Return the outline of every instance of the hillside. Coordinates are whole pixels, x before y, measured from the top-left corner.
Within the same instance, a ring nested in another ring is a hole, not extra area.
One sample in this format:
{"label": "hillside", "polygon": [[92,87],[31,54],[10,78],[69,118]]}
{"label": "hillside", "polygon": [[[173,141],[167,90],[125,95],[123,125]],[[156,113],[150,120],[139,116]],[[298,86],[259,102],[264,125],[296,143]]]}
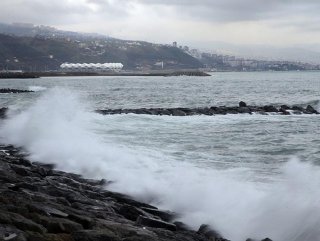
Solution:
{"label": "hillside", "polygon": [[201,62],[178,48],[167,45],[152,44],[147,42],[118,40],[106,37],[92,37],[88,38],[68,37],[66,38],[62,37],[56,38],[37,35],[33,37],[0,34],[0,70],[5,69],[21,69],[27,71],[36,71],[55,70],[59,69],[60,64],[64,62],[85,63],[89,63],[120,62],[124,64],[124,69],[131,70],[142,70],[157,69],[161,68],[161,63],[163,60],[165,69],[175,69],[198,68],[203,66]]}

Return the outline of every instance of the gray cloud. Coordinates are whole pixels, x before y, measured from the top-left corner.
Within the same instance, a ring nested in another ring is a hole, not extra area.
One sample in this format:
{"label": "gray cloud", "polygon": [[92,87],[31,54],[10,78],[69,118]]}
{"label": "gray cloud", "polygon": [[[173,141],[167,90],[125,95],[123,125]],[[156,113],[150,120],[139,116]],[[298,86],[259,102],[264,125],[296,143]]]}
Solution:
{"label": "gray cloud", "polygon": [[[28,22],[56,26],[70,30],[105,33],[116,37],[141,39],[151,41],[167,41],[183,39],[208,39],[222,41],[263,41],[267,42],[274,41],[286,43],[290,41],[294,42],[305,41],[305,37],[314,36],[315,42],[320,40],[320,29],[318,25],[320,18],[320,0],[314,0],[56,0],[52,1],[38,0],[0,0],[0,22]],[[282,36],[283,40],[278,36]]]}
{"label": "gray cloud", "polygon": [[[94,0],[72,1],[54,0],[56,1],[30,0],[1,0],[0,5],[0,21],[11,21],[20,20],[35,21],[40,20],[48,24],[59,23],[66,21],[72,21],[73,17],[78,15],[84,18],[91,14],[95,14],[102,18],[113,17],[126,17],[134,4],[140,4],[155,9],[165,7],[170,7],[174,13],[176,19],[189,19],[213,22],[232,22],[243,21],[266,20],[272,20],[276,18],[280,18],[304,14],[308,17],[311,13],[315,16],[320,12],[320,1],[316,0],[215,0],[115,0]],[[97,6],[94,11],[90,5]]]}

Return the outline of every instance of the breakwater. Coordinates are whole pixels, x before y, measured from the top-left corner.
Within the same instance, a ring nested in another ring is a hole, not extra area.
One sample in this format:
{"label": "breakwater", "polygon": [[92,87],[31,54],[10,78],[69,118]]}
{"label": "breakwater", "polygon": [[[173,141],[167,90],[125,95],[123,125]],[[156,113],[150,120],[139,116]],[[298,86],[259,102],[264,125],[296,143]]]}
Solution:
{"label": "breakwater", "polygon": [[64,76],[62,77],[73,76],[125,76],[134,76],[149,77],[153,76],[155,77],[160,76],[158,77],[183,76],[191,76],[204,77],[211,76],[211,75],[205,72],[200,71],[196,70],[183,70],[179,71],[159,71],[141,72],[137,71],[109,72],[75,72],[77,71],[71,72],[41,72],[35,73],[33,74],[38,75],[42,77],[59,77]]}
{"label": "breakwater", "polygon": [[30,73],[22,72],[23,73],[16,72],[18,73],[12,72],[0,72],[0,79],[25,79],[36,78],[40,78],[40,75],[34,73]]}
{"label": "breakwater", "polygon": [[272,105],[258,106],[248,106],[245,102],[241,101],[238,106],[228,107],[224,106],[216,107],[190,108],[149,108],[127,109],[113,109],[97,110],[96,112],[104,115],[119,114],[127,114],[131,113],[136,114],[157,115],[178,116],[206,115],[212,116],[215,115],[238,114],[253,114],[253,113],[266,115],[269,114],[274,114],[287,115],[294,114],[298,115],[305,114],[320,114],[315,108],[310,105],[306,107],[298,106],[292,106],[282,105],[278,107]]}

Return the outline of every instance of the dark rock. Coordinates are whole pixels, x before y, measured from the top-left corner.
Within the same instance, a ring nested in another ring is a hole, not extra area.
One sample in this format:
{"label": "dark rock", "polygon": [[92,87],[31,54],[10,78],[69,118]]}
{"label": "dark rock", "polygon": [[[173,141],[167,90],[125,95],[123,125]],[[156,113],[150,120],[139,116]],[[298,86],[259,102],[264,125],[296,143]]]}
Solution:
{"label": "dark rock", "polygon": [[309,113],[318,114],[318,112],[310,105],[308,105],[306,109],[307,112]]}
{"label": "dark rock", "polygon": [[160,115],[169,115],[167,116],[171,115],[171,112],[170,111],[166,109],[161,109],[163,110],[159,111]]}
{"label": "dark rock", "polygon": [[239,107],[237,110],[238,113],[241,113],[252,114],[251,109],[248,107]]}
{"label": "dark rock", "polygon": [[118,236],[108,229],[104,229],[102,230],[84,230],[76,232],[73,235],[74,241],[122,241],[122,239]]}
{"label": "dark rock", "polygon": [[8,108],[0,108],[0,119],[6,118],[6,115],[8,111]]}
{"label": "dark rock", "polygon": [[186,113],[183,111],[177,108],[172,109],[168,110],[170,111],[172,116],[186,116]]}
{"label": "dark rock", "polygon": [[27,235],[28,239],[28,241],[74,241],[71,235],[69,234],[53,234],[49,233],[43,234],[29,232]]}
{"label": "dark rock", "polygon": [[0,224],[0,240],[5,241],[25,241],[27,240],[25,236],[24,232],[11,226],[7,225]]}
{"label": "dark rock", "polygon": [[139,216],[144,215],[144,212],[140,209],[136,207],[129,205],[122,205],[119,210],[118,213],[126,218],[130,220],[135,221],[137,220]]}
{"label": "dark rock", "polygon": [[188,231],[192,229],[189,227],[189,226],[182,222],[177,221],[172,223],[175,225],[176,225],[177,230],[180,231]]}
{"label": "dark rock", "polygon": [[93,221],[92,219],[86,216],[83,216],[75,214],[69,214],[69,219],[73,221],[81,224],[85,229],[89,229],[93,227],[94,226]]}
{"label": "dark rock", "polygon": [[201,225],[198,231],[198,233],[202,234],[210,240],[224,240],[222,236],[216,231],[209,226],[209,225],[204,224],[202,225]]}
{"label": "dark rock", "polygon": [[82,230],[83,228],[81,224],[74,222],[70,220],[61,218],[57,218],[41,216],[39,214],[38,218],[39,220],[38,222],[42,224],[50,233],[72,233],[79,230]]}
{"label": "dark rock", "polygon": [[267,112],[278,112],[278,109],[275,107],[271,105],[267,105],[263,107],[264,111]]}
{"label": "dark rock", "polygon": [[177,229],[175,225],[171,223],[165,222],[160,220],[148,218],[143,216],[139,216],[136,222],[138,225],[150,227],[157,228],[161,228],[173,231],[176,231]]}
{"label": "dark rock", "polygon": [[239,107],[247,107],[247,104],[245,102],[241,101],[239,103]]}
{"label": "dark rock", "polygon": [[279,111],[279,113],[280,111],[282,115],[290,115],[290,112],[289,112],[285,109],[280,108]]}
{"label": "dark rock", "polygon": [[27,90],[13,89],[7,88],[3,88],[5,89],[0,89],[0,93],[24,93],[35,92],[33,91]]}
{"label": "dark rock", "polygon": [[1,211],[0,216],[0,223],[3,224],[12,225],[16,227],[21,230],[26,231],[32,231],[42,233],[46,232],[46,229],[42,226],[18,214],[11,212]]}
{"label": "dark rock", "polygon": [[281,105],[280,109],[283,110],[289,110],[291,108],[289,106],[285,105]]}
{"label": "dark rock", "polygon": [[30,212],[35,212],[49,216],[60,217],[64,218],[68,217],[68,214],[61,211],[55,208],[39,204],[36,205],[30,204],[28,206]]}
{"label": "dark rock", "polygon": [[260,241],[273,241],[271,239],[267,238],[264,239]]}
{"label": "dark rock", "polygon": [[149,208],[142,207],[142,210],[147,212],[148,213],[149,213],[158,217],[167,222],[170,222],[177,217],[177,214],[174,213],[169,211],[161,210],[157,209]]}

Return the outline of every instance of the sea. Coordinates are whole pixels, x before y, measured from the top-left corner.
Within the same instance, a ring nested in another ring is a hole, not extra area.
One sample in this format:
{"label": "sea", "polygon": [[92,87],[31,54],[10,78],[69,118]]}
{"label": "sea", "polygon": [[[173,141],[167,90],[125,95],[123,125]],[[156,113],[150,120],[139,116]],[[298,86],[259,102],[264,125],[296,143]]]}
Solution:
{"label": "sea", "polygon": [[98,109],[169,107],[237,106],[240,100],[250,105],[311,105],[320,111],[320,72],[227,72],[212,73],[211,77],[56,77],[33,79],[0,79],[0,88],[13,88],[31,90],[36,92],[17,94],[0,94],[0,107],[10,107],[9,118],[0,122],[0,143],[16,145],[23,148],[31,160],[55,164],[57,169],[81,174],[86,177],[113,181],[107,188],[112,190],[130,195],[137,199],[177,213],[177,219],[197,230],[201,224],[208,224],[231,241],[243,241],[250,237],[259,240],[268,237],[275,241],[320,241],[320,115],[269,115],[250,114],[206,116],[160,116],[125,114],[104,116],[93,112]]}

